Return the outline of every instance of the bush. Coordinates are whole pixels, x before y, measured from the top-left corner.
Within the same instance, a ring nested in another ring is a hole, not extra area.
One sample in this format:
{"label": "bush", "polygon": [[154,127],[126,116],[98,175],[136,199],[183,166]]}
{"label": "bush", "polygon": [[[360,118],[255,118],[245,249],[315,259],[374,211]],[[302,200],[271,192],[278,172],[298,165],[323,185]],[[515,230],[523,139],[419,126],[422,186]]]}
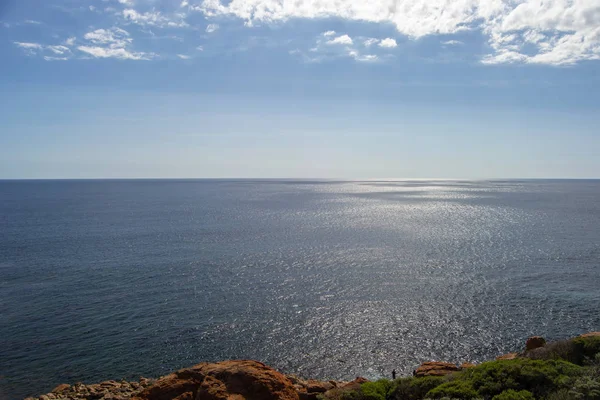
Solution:
{"label": "bush", "polygon": [[502,392],[502,393],[493,397],[492,400],[536,400],[531,392],[524,390],[518,392],[514,390],[510,389]]}
{"label": "bush", "polygon": [[402,378],[395,380],[389,395],[389,398],[395,400],[422,400],[428,392],[448,380],[446,378],[437,376],[429,376],[427,377],[422,377],[416,378],[412,377]]}
{"label": "bush", "polygon": [[584,359],[583,361],[588,363],[592,363],[596,360],[596,356],[600,353],[600,336],[592,336],[590,337],[578,337],[572,340],[574,344],[582,354]]}
{"label": "bush", "polygon": [[477,367],[463,372],[463,379],[469,380],[480,395],[486,398],[490,398],[501,393],[506,390],[512,389],[517,391],[524,390],[530,391],[537,397],[543,397],[550,392],[563,388],[569,387],[581,373],[582,368],[571,363],[561,360],[554,360],[548,361],[524,359],[496,361],[484,363]]}
{"label": "bush", "polygon": [[446,397],[469,400],[467,399],[476,399],[478,396],[478,392],[474,389],[470,381],[457,379],[446,383],[444,383],[429,391],[426,396],[432,399],[438,399]]}
{"label": "bush", "polygon": [[590,376],[585,376],[578,379],[573,386],[573,387],[569,392],[572,396],[573,399],[590,400],[600,400],[600,380],[591,378]]}
{"label": "bush", "polygon": [[359,398],[362,400],[386,400],[387,395],[391,388],[392,384],[389,380],[385,379],[381,379],[374,382],[367,382],[361,385],[361,395]]}
{"label": "bush", "polygon": [[554,360],[561,359],[576,364],[581,365],[583,361],[583,354],[580,348],[575,344],[573,340],[562,340],[555,342],[549,343],[542,347],[531,350],[526,352],[525,356],[532,359],[543,360]]}

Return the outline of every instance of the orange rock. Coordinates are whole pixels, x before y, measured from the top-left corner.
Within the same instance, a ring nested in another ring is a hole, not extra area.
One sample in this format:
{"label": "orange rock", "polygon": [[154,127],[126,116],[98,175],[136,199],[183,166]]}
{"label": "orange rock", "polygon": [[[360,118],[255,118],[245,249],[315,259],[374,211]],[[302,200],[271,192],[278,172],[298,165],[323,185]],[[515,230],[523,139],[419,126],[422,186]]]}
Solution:
{"label": "orange rock", "polygon": [[518,353],[509,353],[504,355],[503,355],[496,358],[496,360],[512,360],[518,358]]}
{"label": "orange rock", "polygon": [[71,385],[67,384],[60,384],[51,391],[54,393],[60,393],[71,388]]}
{"label": "orange rock", "polygon": [[334,388],[335,386],[329,382],[325,382],[314,380],[308,380],[307,383],[306,389],[308,393],[323,393]]}
{"label": "orange rock", "polygon": [[532,336],[527,339],[526,344],[526,351],[527,351],[542,347],[546,344],[546,341],[543,337],[539,336]]}
{"label": "orange rock", "polygon": [[235,400],[239,399],[252,400],[298,400],[298,395],[291,381],[282,374],[260,362],[247,360],[227,361],[216,363],[202,363],[192,367],[183,369],[161,378],[138,394],[134,399],[141,400]]}
{"label": "orange rock", "polygon": [[459,368],[462,369],[467,369],[476,367],[476,364],[471,363],[467,362],[465,362],[461,364]]}
{"label": "orange rock", "polygon": [[579,337],[585,338],[586,337],[593,337],[600,336],[600,332],[590,332],[580,335]]}
{"label": "orange rock", "polygon": [[341,388],[348,390],[359,390],[361,385],[364,383],[369,382],[369,380],[365,378],[361,377],[358,377],[351,381],[342,385],[341,384]]}
{"label": "orange rock", "polygon": [[444,376],[460,370],[455,364],[443,362],[424,362],[415,371],[414,375],[418,377],[429,376]]}

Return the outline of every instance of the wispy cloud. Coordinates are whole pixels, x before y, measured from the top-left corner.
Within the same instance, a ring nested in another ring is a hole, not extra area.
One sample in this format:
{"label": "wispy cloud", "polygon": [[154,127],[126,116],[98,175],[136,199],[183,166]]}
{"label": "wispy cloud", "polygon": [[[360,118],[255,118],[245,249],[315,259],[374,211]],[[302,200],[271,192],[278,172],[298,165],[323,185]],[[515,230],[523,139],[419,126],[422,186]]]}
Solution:
{"label": "wispy cloud", "polygon": [[88,54],[96,58],[115,58],[125,60],[147,60],[152,59],[153,55],[145,53],[139,52],[131,52],[126,49],[122,48],[109,48],[85,46],[79,46],[78,49],[80,51]]}
{"label": "wispy cloud", "polygon": [[37,43],[21,42],[14,42],[17,46],[24,49],[40,50],[44,47],[42,45]]}
{"label": "wispy cloud", "polygon": [[191,59],[191,56],[186,55],[182,54],[177,54],[177,57],[183,60],[187,60]]}
{"label": "wispy cloud", "polygon": [[158,11],[150,11],[141,13],[133,9],[126,9],[121,12],[125,20],[139,25],[146,26],[180,28],[189,26],[185,19],[185,14],[175,14],[171,16],[167,16]]}
{"label": "wispy cloud", "polygon": [[136,52],[130,49],[133,40],[128,32],[120,28],[114,27],[110,29],[99,29],[85,34],[84,39],[88,41],[88,45],[77,46],[77,50],[97,58],[114,58],[126,60],[148,60],[157,56],[152,53],[140,52]]}
{"label": "wispy cloud", "polygon": [[56,59],[65,60],[71,57],[72,55],[70,48],[62,45],[43,45],[39,43],[21,42],[14,42],[14,44],[23,50],[26,54],[30,56],[37,55],[43,55],[43,58],[48,60],[48,61]]}
{"label": "wispy cloud", "polygon": [[464,42],[457,40],[450,40],[442,42],[443,45],[452,46],[457,46],[464,45]]}
{"label": "wispy cloud", "polygon": [[363,41],[363,45],[366,47],[369,47],[380,42],[380,40],[375,38],[368,38]]}
{"label": "wispy cloud", "polygon": [[216,32],[219,28],[219,25],[217,24],[210,24],[206,27],[205,32],[210,33]]}

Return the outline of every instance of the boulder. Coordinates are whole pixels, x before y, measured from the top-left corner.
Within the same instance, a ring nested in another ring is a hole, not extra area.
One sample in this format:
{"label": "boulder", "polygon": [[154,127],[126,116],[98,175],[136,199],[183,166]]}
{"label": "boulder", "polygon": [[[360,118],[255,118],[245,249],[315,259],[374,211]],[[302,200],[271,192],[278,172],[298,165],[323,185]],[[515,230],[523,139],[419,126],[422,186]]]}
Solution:
{"label": "boulder", "polygon": [[358,377],[353,380],[342,385],[341,384],[341,388],[345,390],[359,390],[361,385],[364,383],[369,382],[369,380],[365,378],[361,377]]}
{"label": "boulder", "polygon": [[518,353],[507,353],[509,354],[502,355],[497,357],[496,360],[512,360],[518,358]]}
{"label": "boulder", "polygon": [[529,351],[538,348],[542,347],[546,344],[546,340],[543,337],[539,336],[532,336],[527,339],[526,344],[526,351]]}
{"label": "boulder", "polygon": [[476,368],[476,364],[471,363],[467,362],[463,362],[460,366],[459,368],[462,369]]}
{"label": "boulder", "polygon": [[595,337],[600,336],[600,332],[588,332],[590,333],[586,333],[579,336],[580,337],[584,338],[589,337]]}
{"label": "boulder", "polygon": [[276,400],[298,400],[298,395],[292,383],[287,377],[262,363],[249,360],[239,360],[214,363],[202,363],[192,367],[183,369],[161,378],[138,394],[134,399],[139,400]]}
{"label": "boulder", "polygon": [[71,388],[71,385],[67,384],[60,384],[51,391],[54,393],[61,393]]}
{"label": "boulder", "polygon": [[414,375],[418,377],[429,376],[445,376],[460,370],[461,369],[454,364],[445,362],[424,362],[415,370]]}

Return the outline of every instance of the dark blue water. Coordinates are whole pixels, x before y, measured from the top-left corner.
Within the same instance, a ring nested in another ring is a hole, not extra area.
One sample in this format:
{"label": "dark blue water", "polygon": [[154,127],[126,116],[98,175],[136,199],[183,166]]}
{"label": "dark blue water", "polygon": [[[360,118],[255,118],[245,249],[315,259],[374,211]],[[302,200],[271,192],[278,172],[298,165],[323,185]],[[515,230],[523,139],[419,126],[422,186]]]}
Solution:
{"label": "dark blue water", "polygon": [[47,391],[59,383],[159,375],[200,361],[239,358],[259,359],[286,372],[317,378],[349,379],[359,375],[374,378],[395,369],[408,373],[424,360],[481,361],[520,347],[531,333],[557,339],[600,328],[600,181],[509,181],[497,182],[419,181],[370,182],[228,181],[0,181],[0,399],[11,399]]}

